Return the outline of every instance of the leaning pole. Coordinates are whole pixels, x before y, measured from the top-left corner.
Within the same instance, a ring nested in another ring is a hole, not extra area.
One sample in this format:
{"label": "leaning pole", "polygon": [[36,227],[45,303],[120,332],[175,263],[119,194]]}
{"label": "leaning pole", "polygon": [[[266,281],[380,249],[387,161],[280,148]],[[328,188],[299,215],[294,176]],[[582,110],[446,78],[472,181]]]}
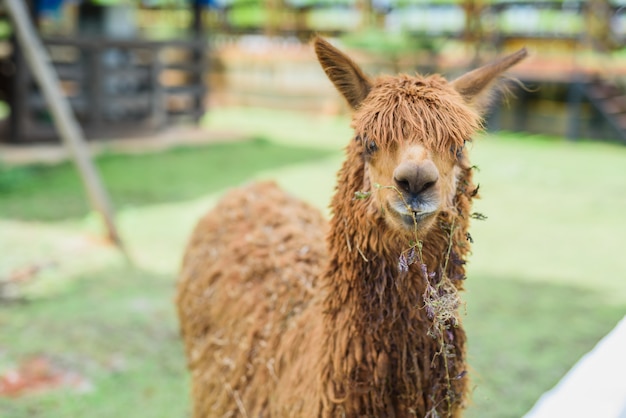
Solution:
{"label": "leaning pole", "polygon": [[28,64],[37,82],[52,113],[55,126],[64,144],[70,153],[80,174],[85,189],[92,207],[101,215],[107,230],[108,238],[124,252],[123,244],[115,226],[112,208],[109,198],[87,148],[82,130],[61,90],[59,80],[50,62],[49,56],[37,34],[28,14],[23,0],[4,0],[9,14],[13,22],[18,42],[21,46]]}

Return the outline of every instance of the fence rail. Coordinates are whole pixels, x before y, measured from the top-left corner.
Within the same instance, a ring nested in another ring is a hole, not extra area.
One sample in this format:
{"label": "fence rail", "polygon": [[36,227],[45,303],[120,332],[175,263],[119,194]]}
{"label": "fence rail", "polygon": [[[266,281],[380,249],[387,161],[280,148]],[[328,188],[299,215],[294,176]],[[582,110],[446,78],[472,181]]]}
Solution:
{"label": "fence rail", "polygon": [[[147,41],[94,38],[49,38],[43,40],[49,52],[70,103],[88,137],[104,137],[143,132],[157,129],[182,118],[196,123],[204,112],[203,100],[206,94],[204,75],[207,60],[206,43],[200,40]],[[27,71],[16,73],[14,99],[11,117],[13,124],[10,134],[13,141],[41,140],[53,136],[48,111],[39,91],[35,88]],[[17,67],[25,69],[18,53]]]}

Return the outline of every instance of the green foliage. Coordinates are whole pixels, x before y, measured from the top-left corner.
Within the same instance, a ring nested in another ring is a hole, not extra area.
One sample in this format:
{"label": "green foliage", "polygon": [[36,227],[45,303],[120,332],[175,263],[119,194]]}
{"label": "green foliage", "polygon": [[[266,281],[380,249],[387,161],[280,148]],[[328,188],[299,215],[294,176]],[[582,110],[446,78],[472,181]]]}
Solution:
{"label": "green foliage", "polygon": [[432,51],[438,50],[441,46],[437,41],[427,37],[422,38],[410,35],[404,32],[390,32],[374,28],[369,28],[357,32],[345,34],[342,38],[343,42],[347,45],[354,48],[365,50],[372,53],[384,56],[393,56],[391,57],[403,56],[425,50]]}
{"label": "green foliage", "polygon": [[267,9],[260,4],[255,4],[253,2],[242,6],[233,8],[228,15],[229,23],[235,27],[242,29],[263,27],[266,23],[268,19],[268,14]]}
{"label": "green foliage", "polygon": [[4,20],[0,21],[0,39],[5,39],[12,35],[12,28],[9,22]]}
{"label": "green foliage", "polygon": [[[8,117],[10,113],[10,108],[6,102],[0,100],[0,120],[4,119]],[[1,25],[0,27],[0,32],[1,30]],[[1,34],[0,36],[1,38]]]}

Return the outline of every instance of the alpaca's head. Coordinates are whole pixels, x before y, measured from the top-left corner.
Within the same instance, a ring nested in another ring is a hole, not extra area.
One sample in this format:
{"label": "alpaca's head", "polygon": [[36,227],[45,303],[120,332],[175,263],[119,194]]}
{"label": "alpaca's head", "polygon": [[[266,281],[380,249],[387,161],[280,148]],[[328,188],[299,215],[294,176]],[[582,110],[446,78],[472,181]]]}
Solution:
{"label": "alpaca's head", "polygon": [[351,59],[322,39],[316,37],[314,44],[318,58],[327,75],[352,108],[355,139],[348,147],[364,161],[362,191],[372,191],[372,209],[384,217],[388,224],[396,230],[424,234],[433,224],[439,212],[452,209],[460,168],[467,164],[464,145],[480,127],[482,111],[488,103],[494,83],[503,72],[527,56],[523,50],[468,73],[451,82],[437,75],[427,77],[402,75],[386,76],[370,79]]}

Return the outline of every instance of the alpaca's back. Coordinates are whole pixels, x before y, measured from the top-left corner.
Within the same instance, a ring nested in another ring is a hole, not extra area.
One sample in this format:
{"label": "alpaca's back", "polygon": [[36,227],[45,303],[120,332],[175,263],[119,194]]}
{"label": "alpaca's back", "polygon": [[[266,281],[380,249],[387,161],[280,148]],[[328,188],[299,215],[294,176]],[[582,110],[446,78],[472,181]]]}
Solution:
{"label": "alpaca's back", "polygon": [[200,220],[188,245],[178,285],[178,309],[193,381],[194,417],[216,417],[236,415],[258,416],[269,407],[268,387],[277,384],[276,352],[283,335],[294,326],[294,321],[311,300],[325,259],[325,242],[326,222],[318,211],[285,193],[272,183],[258,183],[228,193],[215,208]]}

